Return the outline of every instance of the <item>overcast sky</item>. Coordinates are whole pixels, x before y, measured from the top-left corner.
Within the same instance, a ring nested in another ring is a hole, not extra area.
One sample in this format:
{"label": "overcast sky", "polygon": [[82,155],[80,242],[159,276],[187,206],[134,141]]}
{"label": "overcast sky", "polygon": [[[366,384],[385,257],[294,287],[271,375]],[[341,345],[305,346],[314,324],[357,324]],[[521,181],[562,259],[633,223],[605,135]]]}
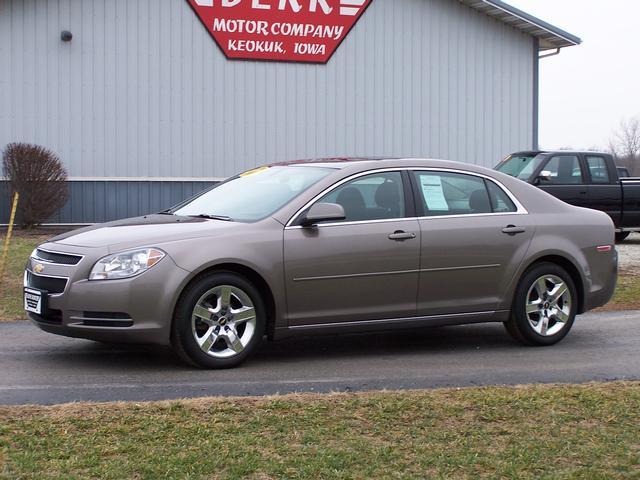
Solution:
{"label": "overcast sky", "polygon": [[613,130],[617,129],[622,118],[640,116],[640,0],[505,0],[510,4],[582,38],[582,45],[561,50],[561,55],[541,60],[540,141],[544,148],[572,147],[577,148],[606,147]]}

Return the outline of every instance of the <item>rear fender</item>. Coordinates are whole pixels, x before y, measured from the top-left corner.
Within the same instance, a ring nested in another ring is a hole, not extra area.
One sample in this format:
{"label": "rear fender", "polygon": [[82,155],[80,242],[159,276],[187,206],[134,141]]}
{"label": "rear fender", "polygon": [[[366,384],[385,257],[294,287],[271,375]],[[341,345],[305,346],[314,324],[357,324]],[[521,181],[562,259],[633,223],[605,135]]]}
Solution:
{"label": "rear fender", "polygon": [[[505,294],[500,310],[511,310],[516,288],[520,280],[528,269],[534,264],[546,261],[558,264],[567,270],[572,277],[578,291],[579,301],[578,313],[583,313],[585,302],[585,294],[591,290],[592,279],[589,264],[586,257],[580,248],[565,238],[557,235],[543,233],[535,236],[532,241],[524,260],[520,265],[513,277]],[[553,248],[547,247],[553,244]]]}

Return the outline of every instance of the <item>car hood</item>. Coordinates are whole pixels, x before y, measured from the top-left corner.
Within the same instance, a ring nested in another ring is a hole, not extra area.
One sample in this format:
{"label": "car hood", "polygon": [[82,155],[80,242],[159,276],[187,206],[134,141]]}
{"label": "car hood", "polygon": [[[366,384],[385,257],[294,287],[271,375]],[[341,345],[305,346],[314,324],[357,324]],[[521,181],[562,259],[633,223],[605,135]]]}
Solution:
{"label": "car hood", "polygon": [[62,245],[92,248],[107,247],[110,253],[129,248],[148,246],[180,240],[205,236],[218,236],[246,225],[238,223],[180,216],[155,214],[99,224],[71,231],[53,238],[49,242]]}

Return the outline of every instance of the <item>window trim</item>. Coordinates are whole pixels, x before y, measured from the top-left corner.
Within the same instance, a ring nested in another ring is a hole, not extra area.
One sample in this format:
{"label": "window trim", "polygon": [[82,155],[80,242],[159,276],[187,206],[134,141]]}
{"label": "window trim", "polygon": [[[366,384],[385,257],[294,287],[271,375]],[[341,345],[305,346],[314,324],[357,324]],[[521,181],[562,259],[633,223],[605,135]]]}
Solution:
{"label": "window trim", "polygon": [[[369,220],[346,222],[334,222],[317,224],[316,228],[353,225],[397,222],[405,220],[426,220],[494,216],[521,215],[530,214],[517,198],[499,181],[491,176],[480,173],[448,168],[430,167],[397,167],[377,169],[357,173],[347,177],[328,187],[297,210],[285,225],[285,230],[308,228],[297,224],[300,215],[320,199],[342,185],[360,177],[378,173],[397,172],[408,172],[412,194],[414,216],[408,216],[391,219]],[[414,171],[454,173],[469,175],[494,182],[512,200],[516,207],[516,212],[506,212],[471,214],[461,214],[437,216],[422,216],[417,213],[418,204],[415,197],[420,195],[416,188]],[[403,188],[407,190],[407,186],[403,181]],[[405,199],[408,193],[405,192]]]}

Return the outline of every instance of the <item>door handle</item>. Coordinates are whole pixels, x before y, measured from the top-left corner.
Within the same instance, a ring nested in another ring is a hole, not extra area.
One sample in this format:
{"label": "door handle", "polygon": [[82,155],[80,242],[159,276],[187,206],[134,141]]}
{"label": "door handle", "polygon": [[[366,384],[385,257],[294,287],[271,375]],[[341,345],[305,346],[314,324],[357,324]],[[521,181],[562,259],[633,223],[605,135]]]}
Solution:
{"label": "door handle", "polygon": [[397,241],[401,241],[413,239],[417,238],[415,233],[406,232],[402,231],[397,231],[387,237],[391,240]]}
{"label": "door handle", "polygon": [[502,232],[511,236],[514,236],[521,233],[525,233],[526,232],[526,228],[522,227],[518,227],[513,225],[508,226],[502,230]]}

